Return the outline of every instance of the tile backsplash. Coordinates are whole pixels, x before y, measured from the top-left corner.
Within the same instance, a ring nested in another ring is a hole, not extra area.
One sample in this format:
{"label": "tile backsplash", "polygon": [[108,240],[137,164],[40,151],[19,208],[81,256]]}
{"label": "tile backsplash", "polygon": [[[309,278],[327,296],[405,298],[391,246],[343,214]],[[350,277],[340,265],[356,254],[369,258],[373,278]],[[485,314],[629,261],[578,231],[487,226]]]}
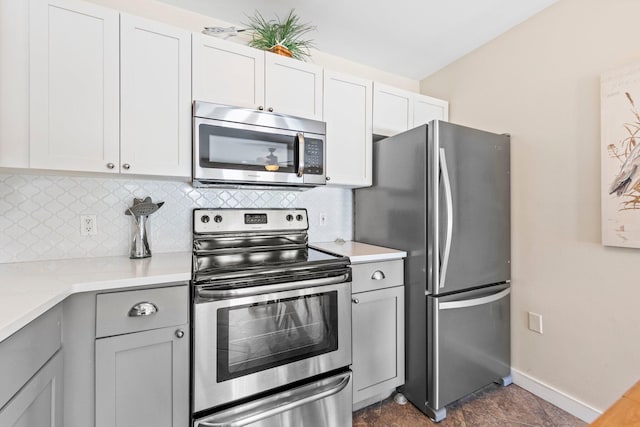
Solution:
{"label": "tile backsplash", "polygon": [[[352,195],[350,190],[334,188],[316,188],[305,191],[204,189],[193,188],[190,183],[164,180],[148,180],[124,178],[18,174],[0,174],[0,263],[69,258],[128,255],[131,217],[124,214],[126,208],[132,204],[133,198],[150,196],[154,202],[165,201],[164,205],[150,217],[150,241],[152,253],[186,251],[191,250],[191,209],[199,207],[218,208],[285,208],[300,207],[307,208],[309,217],[309,241],[314,242],[330,241],[340,238],[347,240],[352,238]],[[80,215],[96,215],[97,235],[82,236],[80,232]],[[320,225],[320,214],[327,214],[326,225]]]}

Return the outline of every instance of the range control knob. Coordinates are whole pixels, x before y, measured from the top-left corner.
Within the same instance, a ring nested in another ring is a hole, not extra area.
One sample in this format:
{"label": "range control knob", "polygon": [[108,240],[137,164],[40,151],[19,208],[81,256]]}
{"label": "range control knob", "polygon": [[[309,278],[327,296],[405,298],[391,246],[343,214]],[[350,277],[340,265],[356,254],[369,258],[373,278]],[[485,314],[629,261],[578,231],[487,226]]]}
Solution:
{"label": "range control knob", "polygon": [[210,217],[207,215],[203,215],[201,218],[201,222],[206,223],[208,223],[210,221]]}
{"label": "range control knob", "polygon": [[291,221],[293,221],[293,215],[289,214],[287,215],[286,216],[286,220],[290,222]]}
{"label": "range control knob", "polygon": [[301,221],[305,218],[300,214],[299,213],[296,217],[297,222],[298,221]]}
{"label": "range control knob", "polygon": [[217,215],[215,216],[214,217],[214,222],[218,223],[222,222],[223,219],[221,215]]}

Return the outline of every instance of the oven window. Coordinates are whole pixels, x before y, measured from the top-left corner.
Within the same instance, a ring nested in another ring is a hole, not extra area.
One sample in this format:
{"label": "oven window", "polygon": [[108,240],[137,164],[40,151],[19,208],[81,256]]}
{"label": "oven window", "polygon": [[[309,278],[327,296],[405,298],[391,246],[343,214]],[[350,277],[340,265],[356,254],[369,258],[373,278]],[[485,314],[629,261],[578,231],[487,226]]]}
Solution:
{"label": "oven window", "polygon": [[318,355],[338,350],[338,336],[337,291],[323,293],[270,301],[241,306],[219,309],[217,315],[217,375],[220,382]]}
{"label": "oven window", "polygon": [[200,136],[200,167],[257,171],[284,172],[293,172],[295,161],[294,156],[295,136],[276,134],[251,130],[230,128],[201,124],[199,128]]}

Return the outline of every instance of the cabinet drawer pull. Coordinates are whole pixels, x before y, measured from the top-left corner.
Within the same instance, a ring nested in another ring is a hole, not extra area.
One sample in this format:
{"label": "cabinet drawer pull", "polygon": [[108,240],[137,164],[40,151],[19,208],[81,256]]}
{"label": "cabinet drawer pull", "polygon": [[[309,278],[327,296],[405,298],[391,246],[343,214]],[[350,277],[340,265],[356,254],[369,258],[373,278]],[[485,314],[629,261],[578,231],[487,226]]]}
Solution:
{"label": "cabinet drawer pull", "polygon": [[359,304],[359,299],[355,298],[352,298],[352,302],[355,304]]}
{"label": "cabinet drawer pull", "polygon": [[130,317],[136,317],[153,315],[159,311],[158,308],[155,304],[148,302],[140,302],[135,305],[129,310],[128,315]]}
{"label": "cabinet drawer pull", "polygon": [[377,270],[372,274],[371,279],[374,280],[382,280],[386,278],[385,274],[381,271],[379,270]]}

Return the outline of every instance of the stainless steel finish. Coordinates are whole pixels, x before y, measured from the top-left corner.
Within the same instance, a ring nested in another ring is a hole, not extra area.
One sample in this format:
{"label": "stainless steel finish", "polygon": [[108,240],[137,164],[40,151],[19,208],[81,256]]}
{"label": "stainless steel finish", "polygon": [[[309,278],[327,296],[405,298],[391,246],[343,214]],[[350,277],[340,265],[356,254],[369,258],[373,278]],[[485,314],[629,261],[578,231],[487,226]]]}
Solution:
{"label": "stainless steel finish", "polygon": [[[194,233],[198,234],[217,233],[240,233],[266,231],[272,231],[277,230],[281,236],[283,231],[293,231],[297,230],[306,231],[308,228],[308,217],[306,209],[196,209],[194,213],[193,223]],[[254,223],[248,224],[244,221],[245,215],[251,215],[254,214],[265,214],[268,222],[265,224]],[[294,218],[301,214],[301,220],[287,220],[287,215],[291,215]],[[219,216],[219,222],[214,219]]]}
{"label": "stainless steel finish", "polygon": [[372,274],[371,279],[374,280],[382,280],[386,278],[385,273],[379,270],[377,270]]}
{"label": "stainless steel finish", "polygon": [[185,334],[185,333],[182,329],[178,329],[175,333],[175,336],[178,338],[183,338]]}
{"label": "stainless steel finish", "polygon": [[[468,128],[436,120],[400,134],[374,142],[374,187],[357,189],[354,196],[355,212],[354,240],[372,244],[402,249],[408,253],[405,263],[405,301],[407,328],[406,353],[406,380],[403,392],[412,403],[435,420],[446,416],[444,405],[470,392],[464,379],[451,365],[455,357],[444,347],[457,343],[459,352],[467,357],[466,364],[460,371],[472,379],[480,378],[477,389],[509,373],[509,317],[491,311],[488,307],[496,307],[503,312],[508,293],[494,295],[507,289],[510,276],[510,158],[509,137]],[[474,330],[474,337],[468,337],[466,330]],[[493,316],[493,327],[487,327]],[[493,361],[485,360],[489,353]],[[496,369],[485,369],[490,364]]]}
{"label": "stainless steel finish", "polygon": [[108,169],[113,169],[115,168],[115,164],[110,162],[108,163],[106,164],[108,165],[106,165]]}
{"label": "stainless steel finish", "polygon": [[255,131],[276,135],[289,136],[293,139],[298,134],[302,134],[305,138],[309,138],[321,140],[323,149],[322,157],[323,163],[323,170],[326,170],[326,123],[318,121],[275,113],[195,101],[193,108],[194,147],[193,152],[193,185],[199,187],[207,186],[232,187],[252,185],[265,186],[273,188],[308,187],[326,184],[325,174],[305,174],[298,176],[297,170],[293,173],[284,172],[254,171],[226,168],[204,168],[200,166],[199,159],[201,154],[200,150],[199,131],[201,125],[210,125],[219,126],[231,129]]}
{"label": "stainless steel finish", "polygon": [[158,307],[154,304],[150,302],[141,302],[134,305],[129,311],[127,316],[131,317],[150,316],[158,312]]}
{"label": "stainless steel finish", "polygon": [[268,110],[269,112],[273,112],[274,111],[273,107],[269,107]]}
{"label": "stainless steel finish", "polygon": [[204,418],[195,422],[195,427],[267,427],[300,426],[303,419],[305,427],[345,426],[351,425],[351,397],[352,389],[350,372],[346,373],[323,379],[255,401],[246,403]]}
{"label": "stainless steel finish", "polygon": [[131,215],[133,220],[131,230],[132,235],[130,249],[130,259],[146,258],[152,255],[148,240],[149,230],[149,216],[163,206],[164,202],[153,203],[150,197],[143,198],[145,199],[134,198],[133,205],[127,208],[124,215]]}
{"label": "stainless steel finish", "polygon": [[296,136],[298,149],[298,155],[297,176],[300,177],[304,176],[305,161],[304,157],[305,151],[304,149],[305,145],[304,135],[302,133],[298,132]]}
{"label": "stainless steel finish", "polygon": [[128,170],[129,170],[131,166],[129,165],[131,164],[125,163],[122,165],[123,169]]}
{"label": "stainless steel finish", "polygon": [[[509,285],[503,284],[464,292],[460,294],[446,295],[435,297],[427,297],[427,307],[431,318],[436,318],[439,326],[439,335],[434,335],[430,346],[433,354],[438,356],[432,371],[432,380],[429,389],[429,406],[436,411],[448,404],[492,382],[498,382],[510,374],[509,352],[510,346],[510,333],[509,320],[510,316]],[[459,304],[460,299],[466,303]]]}
{"label": "stainless steel finish", "polygon": [[460,300],[449,302],[440,303],[439,308],[440,310],[444,310],[466,308],[487,304],[501,299],[510,294],[511,292],[510,287],[504,290],[495,294],[483,297],[466,300]]}
{"label": "stainless steel finish", "polygon": [[324,179],[326,179],[326,181],[330,181],[331,178],[328,176]]}
{"label": "stainless steel finish", "polygon": [[264,109],[264,106],[260,105],[259,107],[258,105],[258,110],[261,111],[265,110]]}
{"label": "stainless steel finish", "polygon": [[440,266],[439,280],[438,283],[440,288],[444,288],[451,246],[451,242],[453,231],[453,219],[454,221],[452,194],[450,181],[446,158],[446,153],[443,147],[439,151],[440,168],[442,175],[442,182],[444,186],[446,214],[446,233],[444,249],[441,259]]}
{"label": "stainless steel finish", "polygon": [[[195,304],[194,309],[194,334],[193,353],[194,361],[193,372],[194,386],[193,405],[196,412],[266,391],[278,385],[284,385],[347,366],[351,363],[351,291],[350,282],[338,284],[244,297],[212,301],[205,304]],[[328,292],[337,292],[339,350],[267,369],[235,378],[231,381],[220,382],[216,380],[218,363],[216,349],[218,338],[216,328],[205,328],[198,325],[216,325],[218,309],[263,303],[268,301],[316,295]]]}
{"label": "stainless steel finish", "polygon": [[352,298],[352,302],[355,304],[359,304],[359,302],[360,302],[358,298]]}
{"label": "stainless steel finish", "polygon": [[349,279],[349,275],[346,274],[335,277],[307,280],[296,282],[288,282],[277,284],[252,287],[235,288],[227,289],[209,289],[196,286],[196,304],[209,302],[216,299],[244,297],[288,291],[313,287],[325,286],[344,282]]}
{"label": "stainless steel finish", "polygon": [[291,130],[322,135],[326,134],[326,123],[319,121],[281,114],[267,114],[258,112],[253,109],[240,108],[226,105],[195,101],[193,115],[198,118],[204,118],[223,121],[240,124],[255,125],[268,128],[287,130]]}

